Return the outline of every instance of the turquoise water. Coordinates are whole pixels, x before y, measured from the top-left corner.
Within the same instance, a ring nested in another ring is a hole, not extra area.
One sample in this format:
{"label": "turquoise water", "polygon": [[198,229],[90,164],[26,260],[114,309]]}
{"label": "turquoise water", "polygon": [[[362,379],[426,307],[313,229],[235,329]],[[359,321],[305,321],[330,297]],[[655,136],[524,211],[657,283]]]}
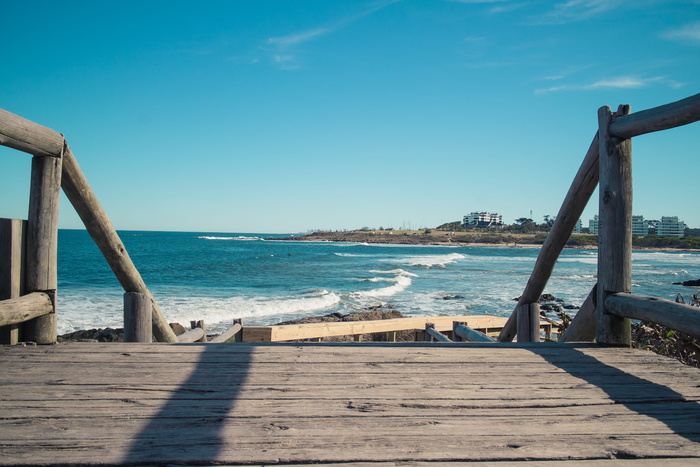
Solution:
{"label": "turquoise water", "polygon": [[[334,312],[348,313],[376,305],[389,305],[408,316],[427,316],[473,314],[509,315],[531,272],[538,253],[536,248],[503,248],[379,245],[320,242],[293,242],[264,240],[278,235],[124,231],[119,233],[131,257],[169,322],[177,321],[186,326],[191,320],[204,319],[209,329],[220,330],[229,326],[234,318],[242,318],[247,325],[269,324],[291,319]],[[123,291],[99,251],[85,231],[59,230],[59,333],[95,327],[122,327]],[[678,292],[688,297],[699,290],[671,284],[675,282],[700,278],[700,252],[633,252],[633,293],[674,299]],[[596,281],[596,250],[564,250],[545,291],[579,306]]]}

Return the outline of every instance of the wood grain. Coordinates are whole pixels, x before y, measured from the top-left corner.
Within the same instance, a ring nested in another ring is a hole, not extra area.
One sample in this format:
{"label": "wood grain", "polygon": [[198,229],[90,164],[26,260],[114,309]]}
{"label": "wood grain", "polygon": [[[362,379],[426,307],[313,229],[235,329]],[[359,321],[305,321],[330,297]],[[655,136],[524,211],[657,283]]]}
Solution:
{"label": "wood grain", "polygon": [[179,465],[288,463],[431,462],[503,461],[526,465],[595,465],[599,460],[622,458],[658,462],[682,458],[688,466],[700,461],[700,370],[651,353],[637,350],[566,344],[359,344],[120,344],[75,344],[46,347],[0,347],[0,465],[175,464]]}

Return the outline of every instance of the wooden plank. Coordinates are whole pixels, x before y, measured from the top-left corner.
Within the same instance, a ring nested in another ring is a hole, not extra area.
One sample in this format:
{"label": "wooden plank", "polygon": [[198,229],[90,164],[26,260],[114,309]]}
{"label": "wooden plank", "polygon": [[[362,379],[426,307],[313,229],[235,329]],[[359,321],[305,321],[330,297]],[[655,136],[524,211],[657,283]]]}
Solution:
{"label": "wooden plank", "polygon": [[700,310],[696,307],[659,298],[621,293],[607,295],[605,302],[607,312],[618,317],[647,321],[662,325],[685,333],[700,339]]}
{"label": "wooden plank", "polygon": [[64,139],[61,134],[51,129],[35,123],[0,108],[0,145],[6,146],[15,149],[37,156],[45,156],[60,157],[64,144]]}
{"label": "wooden plank", "polygon": [[622,116],[610,124],[609,133],[612,137],[623,139],[627,139],[647,133],[669,129],[695,122],[700,121],[700,94],[696,94],[685,99],[650,109],[623,116]]}
{"label": "wooden plank", "polygon": [[596,311],[596,342],[600,344],[627,346],[631,345],[631,323],[629,319],[608,314],[605,307],[605,299],[609,294],[620,292],[630,293],[632,272],[632,154],[631,139],[621,140],[610,137],[609,126],[615,117],[630,114],[630,107],[622,104],[614,116],[606,105],[598,110],[600,145],[599,235],[598,262],[598,285]]}
{"label": "wooden plank", "polygon": [[21,297],[0,301],[0,326],[5,326],[22,323],[50,314],[54,312],[54,305],[51,296],[43,292],[34,292]]}
{"label": "wooden plank", "polygon": [[[33,156],[32,164],[26,251],[26,289],[30,292],[45,292],[54,295],[57,288],[58,223],[62,164],[63,157]],[[41,344],[54,344],[57,338],[57,318],[54,298],[54,309],[52,313],[46,314],[25,323],[23,327],[24,339]]]}
{"label": "wooden plank", "polygon": [[[24,248],[26,240],[26,221],[14,219],[0,219],[0,300],[17,298],[24,294]],[[0,326],[0,344],[6,344],[13,345],[18,343],[20,338],[20,324],[11,324],[6,326]]]}
{"label": "wooden plank", "polygon": [[540,462],[578,462],[572,465],[591,465],[587,462],[623,456],[643,465],[646,458],[674,457],[691,466],[700,461],[700,388],[697,383],[700,371],[646,351],[628,349],[542,344],[498,346],[377,345],[243,344],[233,346],[138,344],[61,344],[47,348],[0,347],[0,416],[0,465],[95,464],[127,465],[282,464],[336,463],[498,462],[498,465],[535,465]]}
{"label": "wooden plank", "polygon": [[243,342],[271,342],[351,335],[366,334],[416,329],[424,329],[426,322],[433,322],[437,331],[447,331],[452,329],[453,320],[468,321],[473,328],[499,328],[505,324],[507,318],[491,316],[459,316],[447,317],[436,317],[406,318],[366,321],[330,322],[294,325],[243,327]]}
{"label": "wooden plank", "polygon": [[125,292],[136,292],[151,296],[152,304],[153,334],[159,342],[179,342],[132,261],[105,211],[99,202],[78,164],[70,148],[66,145],[63,160],[62,189],[83,222],[89,234],[100,250],[123,288]]}
{"label": "wooden plank", "polygon": [[559,256],[566,244],[598,184],[599,178],[599,140],[597,132],[592,141],[581,165],[569,189],[557,215],[553,226],[540,250],[535,265],[524,290],[513,311],[498,338],[499,342],[511,342],[517,333],[516,324],[517,318],[515,310],[521,305],[538,302],[553,271]]}

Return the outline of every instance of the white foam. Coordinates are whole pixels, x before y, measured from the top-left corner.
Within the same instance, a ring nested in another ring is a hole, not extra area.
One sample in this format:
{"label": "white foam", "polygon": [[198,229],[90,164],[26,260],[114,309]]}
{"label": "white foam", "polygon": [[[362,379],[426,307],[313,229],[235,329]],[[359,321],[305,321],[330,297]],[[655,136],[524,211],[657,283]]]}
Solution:
{"label": "white foam", "polygon": [[418,256],[406,258],[410,266],[424,266],[428,268],[435,267],[444,267],[448,264],[454,263],[460,259],[465,259],[464,255],[457,253],[453,253],[446,255],[438,255]]}
{"label": "white foam", "polygon": [[356,298],[374,298],[391,296],[403,291],[412,284],[412,279],[405,275],[400,275],[394,278],[395,284],[387,287],[382,288],[356,292],[351,293],[350,295]]}
{"label": "white foam", "polygon": [[[188,323],[192,320],[203,319],[210,323],[230,323],[235,318],[257,318],[281,315],[297,315],[309,313],[333,307],[340,303],[341,299],[338,294],[325,290],[299,297],[255,298],[242,298],[236,297],[217,299],[203,297],[180,299],[175,303],[166,299],[159,302],[164,313],[169,319],[182,323]],[[216,329],[216,324],[211,328]]]}
{"label": "white foam", "polygon": [[208,236],[200,236],[196,238],[210,240],[224,240],[228,241],[233,240],[244,241],[248,241],[261,240],[261,238],[260,237],[252,236],[253,237],[245,236],[228,237]]}
{"label": "white foam", "polygon": [[401,275],[411,277],[420,277],[417,275],[409,272],[404,270],[405,269],[393,269],[391,270],[373,270],[369,271],[372,273],[379,274],[390,274]]}

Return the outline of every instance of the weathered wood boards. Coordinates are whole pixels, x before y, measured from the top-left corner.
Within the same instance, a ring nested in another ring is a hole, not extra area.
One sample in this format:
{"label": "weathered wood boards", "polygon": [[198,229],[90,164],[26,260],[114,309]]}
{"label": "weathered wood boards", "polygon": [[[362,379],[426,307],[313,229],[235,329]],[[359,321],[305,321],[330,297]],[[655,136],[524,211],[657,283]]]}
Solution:
{"label": "weathered wood boards", "polygon": [[700,389],[697,383],[700,371],[645,351],[560,344],[501,345],[485,344],[445,344],[247,345],[73,344],[39,348],[0,348],[0,465],[126,465],[213,465],[388,462],[393,463],[483,461],[519,462],[529,466],[558,461],[589,466],[601,459],[633,459],[627,467],[642,465],[647,457],[662,465],[682,457],[687,466],[700,462]]}

